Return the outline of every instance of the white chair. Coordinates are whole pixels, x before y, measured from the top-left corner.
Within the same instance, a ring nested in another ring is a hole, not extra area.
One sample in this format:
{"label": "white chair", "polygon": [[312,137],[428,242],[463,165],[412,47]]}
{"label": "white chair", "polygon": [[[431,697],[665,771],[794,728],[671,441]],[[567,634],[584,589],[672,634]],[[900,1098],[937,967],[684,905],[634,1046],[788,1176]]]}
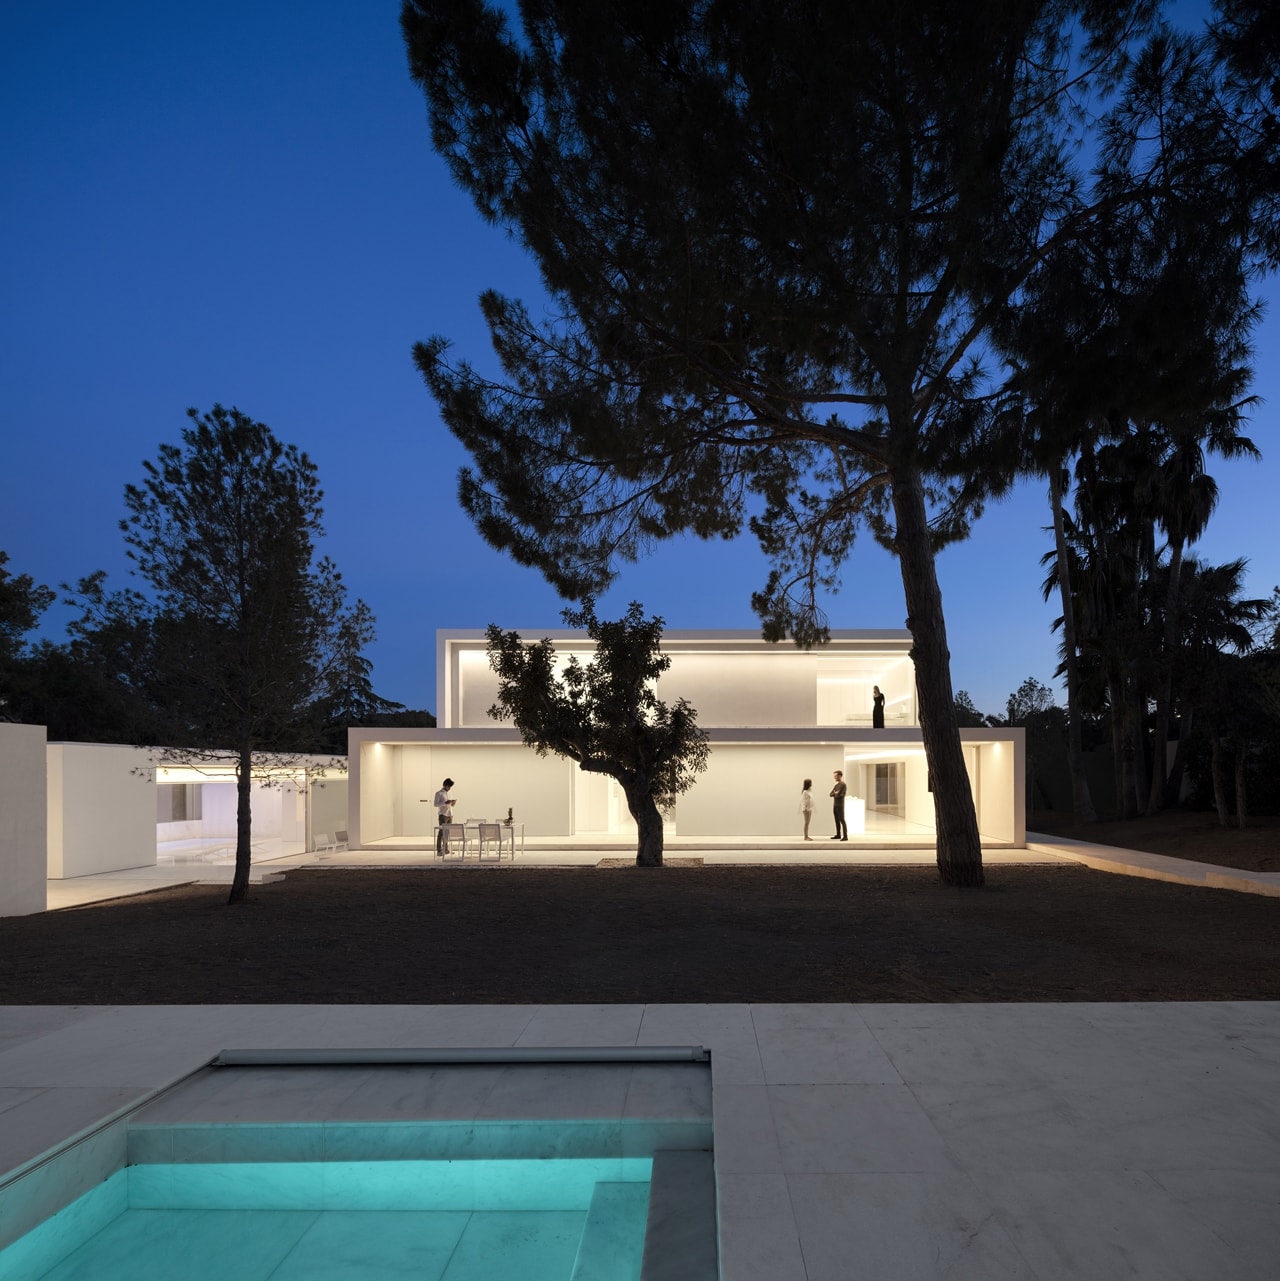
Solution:
{"label": "white chair", "polygon": [[339,830],[335,832],[334,841],[335,849],[347,849],[349,841],[348,832],[343,830]]}
{"label": "white chair", "polygon": [[481,822],[477,825],[478,857],[483,858],[487,845],[496,845],[499,862],[501,862],[503,838],[502,826],[495,822]]}
{"label": "white chair", "polygon": [[438,830],[437,856],[448,857],[452,853],[451,846],[456,844],[461,857],[465,860],[467,845],[467,834],[465,825],[461,823],[449,823],[440,826]]}
{"label": "white chair", "polygon": [[316,833],[314,845],[317,852],[326,851],[336,851],[336,843],[330,839],[329,834],[325,833]]}

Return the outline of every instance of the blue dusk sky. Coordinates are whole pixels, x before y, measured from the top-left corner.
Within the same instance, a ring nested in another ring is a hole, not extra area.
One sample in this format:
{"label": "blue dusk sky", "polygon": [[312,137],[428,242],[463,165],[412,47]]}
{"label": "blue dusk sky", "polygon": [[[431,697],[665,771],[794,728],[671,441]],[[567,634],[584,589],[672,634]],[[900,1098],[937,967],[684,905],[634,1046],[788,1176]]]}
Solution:
{"label": "blue dusk sky", "polygon": [[[0,110],[4,122],[0,246],[3,297],[0,380],[4,491],[0,546],[11,555],[9,570],[55,586],[103,568],[112,587],[130,582],[122,538],[123,490],[162,443],[178,441],[187,407],[236,406],[311,454],[326,492],[323,549],[378,617],[374,687],[408,706],[434,708],[435,629],[499,624],[535,634],[558,625],[562,603],[536,572],[516,566],[482,542],[455,502],[456,475],[467,454],[443,426],[411,360],[412,343],[438,333],[454,339],[456,352],[485,363],[489,349],[476,298],[488,286],[535,303],[540,291],[535,268],[501,230],[483,224],[431,148],[423,98],[407,76],[396,0],[223,0],[207,5],[70,2],[7,4],[0,15]],[[982,516],[970,541],[944,551],[939,562],[956,687],[993,712],[1027,675],[1050,683],[1056,662],[1055,609],[1040,600],[1041,556],[1051,544],[1044,486],[1030,483]],[[670,542],[624,572],[598,609],[610,618],[636,598],[673,628],[756,628],[749,600],[768,568],[750,534],[732,543]],[[1274,503],[1280,493],[1280,444],[1273,429],[1279,395],[1274,314],[1257,333],[1258,407],[1249,428],[1265,461],[1212,464],[1221,504],[1196,554],[1213,561],[1250,557],[1249,594],[1266,595],[1280,579]],[[852,549],[841,591],[825,604],[835,628],[901,628],[905,613],[897,564],[867,536]],[[69,611],[58,605],[46,618],[45,634],[60,640]]]}

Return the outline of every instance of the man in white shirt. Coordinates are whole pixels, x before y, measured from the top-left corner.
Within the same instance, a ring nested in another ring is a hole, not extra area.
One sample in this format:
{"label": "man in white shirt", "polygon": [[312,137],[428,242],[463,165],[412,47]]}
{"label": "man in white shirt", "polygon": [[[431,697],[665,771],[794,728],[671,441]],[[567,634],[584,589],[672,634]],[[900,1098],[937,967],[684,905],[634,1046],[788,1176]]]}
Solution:
{"label": "man in white shirt", "polygon": [[441,788],[434,794],[433,803],[437,810],[438,818],[438,826],[436,846],[437,855],[443,855],[444,851],[443,827],[452,821],[452,809],[456,799],[449,796],[449,791],[455,782],[450,778],[445,778]]}

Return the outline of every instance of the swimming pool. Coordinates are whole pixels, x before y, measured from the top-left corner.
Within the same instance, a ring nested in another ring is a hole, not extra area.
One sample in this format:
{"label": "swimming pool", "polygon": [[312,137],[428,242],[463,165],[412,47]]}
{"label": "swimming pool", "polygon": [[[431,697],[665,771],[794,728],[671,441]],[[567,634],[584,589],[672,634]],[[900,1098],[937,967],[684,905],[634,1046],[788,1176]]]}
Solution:
{"label": "swimming pool", "polygon": [[412,1276],[427,1281],[639,1281],[646,1252],[659,1259],[674,1239],[688,1240],[688,1208],[697,1203],[709,1262],[715,1254],[709,1075],[704,1065],[605,1064],[520,1066],[506,1063],[443,1068],[345,1063],[339,1066],[205,1068],[140,1107],[49,1155],[0,1190],[0,1274],[7,1281],[169,1281],[300,1281],[368,1281]]}
{"label": "swimming pool", "polygon": [[8,1281],[234,1281],[349,1281],[409,1277],[429,1281],[489,1281],[513,1276],[536,1281],[639,1281],[643,1252],[652,1160],[641,1158],[606,1159],[172,1164],[128,1166],[0,1252],[0,1275]]}

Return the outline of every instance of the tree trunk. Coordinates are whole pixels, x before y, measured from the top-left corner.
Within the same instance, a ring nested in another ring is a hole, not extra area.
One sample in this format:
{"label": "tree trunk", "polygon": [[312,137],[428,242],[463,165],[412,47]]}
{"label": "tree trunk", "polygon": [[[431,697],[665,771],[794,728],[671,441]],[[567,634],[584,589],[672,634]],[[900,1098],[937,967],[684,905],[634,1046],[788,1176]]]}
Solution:
{"label": "tree trunk", "polygon": [[237,837],[235,870],[228,903],[233,904],[243,901],[247,895],[251,864],[252,751],[248,744],[242,744],[237,758]]}
{"label": "tree trunk", "polygon": [[1134,810],[1137,815],[1144,815],[1148,792],[1147,743],[1144,724],[1146,701],[1138,681],[1133,681],[1131,688],[1130,727],[1133,741],[1134,799]]}
{"label": "tree trunk", "polygon": [[1162,642],[1156,678],[1155,705],[1154,745],[1150,787],[1147,802],[1146,813],[1153,814],[1163,809],[1167,801],[1167,747],[1171,717],[1174,651],[1177,644],[1179,591],[1182,562],[1182,544],[1176,541],[1171,548]]}
{"label": "tree trunk", "polygon": [[1241,830],[1247,828],[1248,818],[1247,789],[1247,771],[1248,743],[1244,736],[1236,737],[1235,754],[1235,768],[1234,772],[1236,823],[1237,828]]}
{"label": "tree trunk", "polygon": [[1110,705],[1114,776],[1118,817],[1125,819],[1136,817],[1136,803],[1133,782],[1133,737],[1129,730],[1129,709],[1123,685],[1117,676],[1108,677],[1108,689]]}
{"label": "tree trunk", "polygon": [[638,838],[636,866],[659,867],[663,865],[664,830],[662,816],[647,786],[636,784],[629,784],[624,781],[623,786],[629,810],[637,824]]}
{"label": "tree trunk", "polygon": [[1220,826],[1226,828],[1229,824],[1229,820],[1224,781],[1222,776],[1221,743],[1216,728],[1211,726],[1209,732],[1211,747],[1211,774],[1214,800]]}
{"label": "tree trunk", "polygon": [[1063,613],[1063,633],[1067,691],[1068,733],[1068,764],[1072,793],[1073,822],[1077,824],[1096,822],[1096,815],[1083,765],[1082,720],[1076,627],[1063,510],[1064,493],[1061,467],[1054,465],[1050,470],[1050,494],[1057,560],[1057,577]]}
{"label": "tree trunk", "polygon": [[1181,797],[1182,783],[1185,770],[1186,751],[1193,727],[1193,712],[1189,706],[1184,706],[1179,719],[1179,730],[1177,747],[1166,784],[1165,803],[1166,807],[1172,807],[1179,804]]}
{"label": "tree trunk", "polygon": [[891,472],[892,498],[896,523],[895,546],[904,586],[920,710],[920,720],[926,758],[933,782],[939,876],[944,884],[956,886],[981,886],[984,882],[981,845],[969,776],[964,761],[956,719],[942,601],[919,473],[911,468]]}

